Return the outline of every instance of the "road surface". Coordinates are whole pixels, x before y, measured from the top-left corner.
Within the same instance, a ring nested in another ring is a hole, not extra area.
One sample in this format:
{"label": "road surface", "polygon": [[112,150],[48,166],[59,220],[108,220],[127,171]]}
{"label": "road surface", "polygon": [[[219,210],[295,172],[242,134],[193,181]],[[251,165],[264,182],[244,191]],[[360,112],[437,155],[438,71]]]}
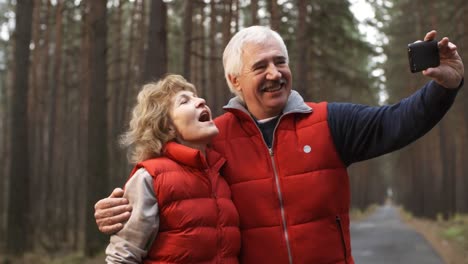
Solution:
{"label": "road surface", "polygon": [[442,264],[444,263],[440,256],[435,252],[431,246],[420,234],[413,230],[401,220],[396,208],[389,204],[380,207],[371,215],[368,218],[358,222],[351,222],[352,254],[356,263],[357,264]]}

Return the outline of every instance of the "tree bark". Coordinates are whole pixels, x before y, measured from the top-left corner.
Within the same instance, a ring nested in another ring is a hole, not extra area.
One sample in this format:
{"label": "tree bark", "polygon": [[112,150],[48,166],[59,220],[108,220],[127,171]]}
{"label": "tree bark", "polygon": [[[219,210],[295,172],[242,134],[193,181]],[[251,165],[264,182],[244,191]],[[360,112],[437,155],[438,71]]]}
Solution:
{"label": "tree bark", "polygon": [[233,16],[233,0],[229,0],[224,3],[223,28],[223,47],[225,47],[228,43],[231,38],[231,24]]}
{"label": "tree bark", "polygon": [[[47,96],[50,90],[50,76],[49,72],[50,60],[49,52],[50,44],[51,24],[49,19],[44,18],[46,27],[44,34],[43,46],[41,49],[41,66],[40,75],[42,79],[39,83],[39,93],[40,95],[37,102],[40,115],[38,118],[40,133],[39,149],[40,165],[39,173],[41,180],[41,189],[43,190],[40,201],[42,210],[41,211],[40,220],[42,228],[39,232],[42,240],[44,236],[48,237],[51,230],[51,225],[48,220],[51,213],[51,197],[52,193],[50,184],[51,180],[50,164],[51,162],[49,158],[48,151],[50,147],[50,133],[48,124],[52,121],[44,116],[47,116],[48,110],[51,107],[49,101],[52,96]],[[48,0],[46,13],[44,17],[49,17],[52,13],[52,5],[51,0]]]}
{"label": "tree bark", "polygon": [[[217,101],[218,95],[220,92],[217,83],[218,70],[217,67],[210,67],[208,81],[209,79],[206,95],[207,102],[211,107],[215,116],[220,113],[219,104]],[[209,49],[208,54],[209,58],[209,64],[213,66],[216,62],[215,56],[219,56],[216,46],[215,38],[217,33],[216,26],[216,19],[217,13],[215,1],[210,1],[210,24],[208,37],[209,41]]]}
{"label": "tree bark", "polygon": [[148,23],[146,23],[146,1],[141,0],[139,7],[138,22],[137,29],[137,35],[140,36],[136,41],[136,72],[135,76],[137,76],[134,87],[135,87],[135,93],[138,92],[141,85],[141,81],[143,78],[143,73],[144,75],[146,61],[145,60],[145,45],[147,44],[148,30]]}
{"label": "tree bark", "polygon": [[62,224],[65,217],[64,193],[65,191],[63,184],[66,178],[64,168],[66,161],[66,143],[63,139],[65,135],[65,131],[63,121],[63,117],[66,112],[63,110],[64,92],[64,86],[62,77],[63,66],[62,62],[63,44],[63,24],[64,0],[58,0],[55,7],[55,53],[53,72],[53,76],[54,80],[51,88],[54,94],[51,99],[51,126],[50,131],[52,140],[50,149],[53,162],[51,167],[52,179],[52,189],[54,194],[53,199],[53,219],[52,224],[55,226],[53,234],[54,248],[60,249],[66,241],[63,236],[66,234],[66,227]]}
{"label": "tree bark", "polygon": [[270,14],[270,24],[272,29],[276,31],[279,31],[280,21],[279,7],[277,1],[278,0],[269,0],[268,2],[268,6]]}
{"label": "tree bark", "polygon": [[[28,124],[29,134],[29,143],[30,159],[31,168],[41,168],[41,158],[44,154],[41,147],[42,141],[42,126],[41,128],[42,120],[40,110],[41,108],[39,103],[41,82],[41,46],[40,42],[41,38],[40,28],[42,24],[41,19],[41,12],[42,0],[34,0],[33,17],[32,42],[34,48],[31,55],[30,75],[28,105],[28,116],[29,120]],[[44,195],[43,193],[38,193],[35,202],[36,204],[32,206],[31,211],[32,215],[39,221],[36,221],[37,225],[42,227],[41,216],[43,213],[41,200],[42,202]],[[44,177],[42,177],[40,169],[35,169],[30,172],[32,186],[43,186],[40,184],[44,181]],[[33,230],[32,237],[33,243],[37,240],[40,234],[40,229],[38,228]]]}
{"label": "tree bark", "polygon": [[184,22],[183,31],[184,37],[183,58],[183,74],[185,78],[189,81],[191,80],[191,57],[192,35],[192,28],[193,6],[193,1],[185,1],[184,11]]}
{"label": "tree bark", "polygon": [[32,32],[33,4],[33,0],[17,0],[16,11],[14,58],[15,63],[14,68],[14,77],[11,101],[11,113],[10,137],[11,147],[9,152],[11,156],[8,175],[9,175],[9,201],[7,227],[7,252],[16,255],[22,255],[29,247],[29,242],[30,226],[28,217],[30,213],[29,186],[30,182],[28,137],[28,127],[27,102],[28,90],[30,45]]}
{"label": "tree bark", "polygon": [[258,0],[251,0],[251,5],[250,9],[251,13],[251,21],[252,21],[251,25],[257,25],[259,24],[258,15]]}
{"label": "tree bark", "polygon": [[88,163],[86,204],[87,208],[85,233],[85,251],[86,255],[91,256],[100,251],[107,238],[97,230],[94,215],[94,205],[98,200],[107,195],[108,189],[108,184],[107,121],[107,103],[106,92],[107,72],[106,59],[107,19],[106,0],[92,0],[87,2],[89,6],[89,16],[87,29],[89,36],[89,79],[90,83],[88,113]]}
{"label": "tree bark", "polygon": [[142,81],[144,83],[161,78],[167,71],[167,21],[167,7],[165,2],[161,0],[152,0],[150,10],[150,21],[147,39],[147,52],[145,58],[146,61],[144,69],[144,73]]}
{"label": "tree bark", "polygon": [[307,16],[307,0],[297,0],[298,20],[297,24],[296,39],[296,63],[297,67],[296,76],[297,80],[295,83],[295,89],[301,94],[305,97],[306,86],[310,84],[307,80],[308,72],[310,70],[308,67],[308,59],[302,59],[304,58],[308,58],[308,53],[307,32],[307,24],[306,20]]}

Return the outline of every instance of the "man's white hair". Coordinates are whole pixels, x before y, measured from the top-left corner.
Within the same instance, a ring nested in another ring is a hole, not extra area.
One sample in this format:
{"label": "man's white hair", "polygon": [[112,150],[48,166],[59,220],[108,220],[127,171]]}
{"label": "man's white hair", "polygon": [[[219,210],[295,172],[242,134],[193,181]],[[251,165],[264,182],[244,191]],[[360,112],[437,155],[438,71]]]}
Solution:
{"label": "man's white hair", "polygon": [[265,26],[250,26],[239,31],[233,36],[227,45],[223,53],[223,65],[225,73],[225,77],[230,90],[234,94],[242,98],[229,79],[229,75],[235,76],[239,76],[243,66],[242,55],[245,44],[250,43],[256,44],[264,42],[273,37],[279,44],[286,58],[286,63],[289,63],[289,58],[287,48],[281,36],[275,31]]}

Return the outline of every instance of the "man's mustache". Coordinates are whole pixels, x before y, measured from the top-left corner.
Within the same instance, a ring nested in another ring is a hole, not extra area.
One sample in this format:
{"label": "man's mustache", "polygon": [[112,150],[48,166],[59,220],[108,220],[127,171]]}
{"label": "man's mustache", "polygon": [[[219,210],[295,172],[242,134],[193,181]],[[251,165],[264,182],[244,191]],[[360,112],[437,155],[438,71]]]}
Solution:
{"label": "man's mustache", "polygon": [[261,90],[264,90],[272,87],[279,86],[286,84],[286,80],[285,78],[281,78],[277,80],[271,80],[267,81],[262,85]]}

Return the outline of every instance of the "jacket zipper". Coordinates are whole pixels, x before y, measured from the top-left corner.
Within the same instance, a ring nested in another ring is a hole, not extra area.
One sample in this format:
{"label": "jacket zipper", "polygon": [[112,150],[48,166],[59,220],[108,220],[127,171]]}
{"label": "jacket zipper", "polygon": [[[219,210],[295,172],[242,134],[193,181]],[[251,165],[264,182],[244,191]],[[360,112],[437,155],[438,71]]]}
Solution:
{"label": "jacket zipper", "polygon": [[[282,220],[282,224],[285,241],[287,249],[288,255],[289,264],[293,264],[292,252],[291,249],[288,231],[287,228],[286,219],[282,194],[278,175],[274,158],[273,145],[274,147],[274,138],[278,125],[285,114],[280,116],[274,129],[273,134],[272,140],[271,144],[272,148],[269,148],[262,135],[262,138],[265,146],[269,152],[271,159],[271,164],[274,171],[274,176],[277,189],[281,215]],[[261,136],[262,132],[251,116],[250,117],[256,126]]]}
{"label": "jacket zipper", "polygon": [[336,216],[336,221],[340,234],[342,244],[344,253],[344,259],[346,264],[348,263],[347,258],[347,253],[346,244],[344,236],[343,227],[342,229],[342,224],[340,216]]}
{"label": "jacket zipper", "polygon": [[287,248],[289,263],[293,264],[292,255],[287,227],[285,213],[283,199],[279,180],[274,159],[274,154],[273,150],[269,147],[269,151],[274,172],[275,180],[277,188],[278,195],[280,206],[281,218],[282,216],[283,229],[285,240]]}
{"label": "jacket zipper", "polygon": [[[284,114],[279,117],[277,122],[273,131],[272,137],[271,148],[269,148],[262,135],[262,138],[265,146],[268,150],[271,158],[271,163],[273,170],[276,184],[277,188],[278,198],[279,202],[282,221],[283,232],[287,249],[289,264],[293,264],[292,252],[289,237],[285,213],[283,197],[281,189],[279,177],[277,171],[276,164],[274,158],[274,153],[273,149],[276,130],[284,115]],[[258,130],[262,134],[260,130],[257,125]]]}

